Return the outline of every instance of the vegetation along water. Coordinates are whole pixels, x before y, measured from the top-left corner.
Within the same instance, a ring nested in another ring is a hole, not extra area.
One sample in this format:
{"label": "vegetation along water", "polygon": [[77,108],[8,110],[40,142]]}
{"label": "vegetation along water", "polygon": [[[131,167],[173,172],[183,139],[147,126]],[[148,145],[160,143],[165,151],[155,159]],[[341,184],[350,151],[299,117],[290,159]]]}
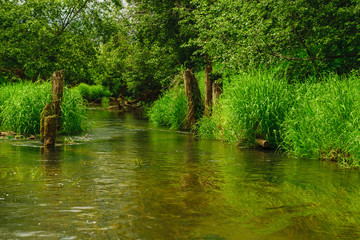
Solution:
{"label": "vegetation along water", "polygon": [[[14,0],[0,2],[0,205],[0,238],[42,237],[77,238],[203,239],[276,238],[359,238],[357,196],[359,187],[355,180],[360,166],[360,8],[359,0],[263,0],[259,1],[237,0],[65,0]],[[143,113],[150,123],[128,116],[128,112]],[[49,213],[47,205],[52,207],[52,218],[44,224],[43,213]],[[88,109],[100,106],[113,112],[93,112]],[[55,219],[61,219],[61,232],[54,230]],[[66,198],[75,192],[79,195],[74,198]],[[28,224],[35,222],[40,225],[32,228]],[[38,215],[33,210],[43,208]],[[238,235],[229,235],[237,229]]]}

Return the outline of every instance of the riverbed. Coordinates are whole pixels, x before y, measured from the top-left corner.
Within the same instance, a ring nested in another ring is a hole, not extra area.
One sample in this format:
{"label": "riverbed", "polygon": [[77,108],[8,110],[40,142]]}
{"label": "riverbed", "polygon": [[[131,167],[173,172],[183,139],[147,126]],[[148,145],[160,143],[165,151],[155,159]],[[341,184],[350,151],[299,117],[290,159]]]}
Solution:
{"label": "riverbed", "polygon": [[63,144],[51,149],[43,149],[37,140],[0,139],[0,239],[199,239],[210,240],[255,239],[358,239],[360,235],[360,182],[358,170],[342,169],[335,164],[318,160],[293,158],[272,151],[244,150],[221,142],[194,138],[190,133],[156,127],[138,115],[94,110],[89,112],[93,127],[88,132],[62,139]]}

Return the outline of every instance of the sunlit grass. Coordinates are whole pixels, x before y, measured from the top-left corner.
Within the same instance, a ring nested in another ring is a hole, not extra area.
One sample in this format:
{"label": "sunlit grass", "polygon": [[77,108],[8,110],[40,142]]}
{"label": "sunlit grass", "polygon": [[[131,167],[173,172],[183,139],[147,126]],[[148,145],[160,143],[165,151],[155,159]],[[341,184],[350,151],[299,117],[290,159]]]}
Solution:
{"label": "sunlit grass", "polygon": [[187,102],[184,90],[182,87],[174,87],[174,88],[164,93],[162,97],[154,103],[152,107],[149,109],[147,114],[151,122],[152,122],[159,126],[167,126],[173,129],[180,129],[184,127],[186,115],[187,107]]}
{"label": "sunlit grass", "polygon": [[204,117],[198,125],[198,130],[200,135],[205,137],[223,140],[238,145],[245,147],[255,146],[256,138],[263,138],[269,141],[272,147],[276,148],[281,141],[280,128],[285,116],[293,101],[291,88],[284,79],[276,79],[276,76],[269,71],[266,72],[254,72],[250,74],[236,75],[224,81],[224,92],[221,97],[219,104],[213,108],[213,114],[210,118]]}
{"label": "sunlit grass", "polygon": [[[36,83],[16,83],[18,84],[5,85],[0,88],[0,129],[4,131],[13,131],[22,134],[38,134],[40,130],[40,114],[47,102],[50,102],[51,94],[51,84],[49,83],[40,84]],[[82,98],[79,92],[75,90],[69,90],[65,88],[64,93],[64,100],[62,106],[62,132],[69,134],[80,131],[85,130],[86,110],[82,103]]]}

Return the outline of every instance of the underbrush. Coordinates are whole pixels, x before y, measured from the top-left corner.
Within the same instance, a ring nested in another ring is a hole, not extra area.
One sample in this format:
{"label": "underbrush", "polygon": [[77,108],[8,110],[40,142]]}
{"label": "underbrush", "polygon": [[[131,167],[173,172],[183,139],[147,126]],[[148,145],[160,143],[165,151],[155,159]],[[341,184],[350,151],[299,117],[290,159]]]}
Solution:
{"label": "underbrush", "polygon": [[[4,131],[13,131],[20,134],[38,134],[40,130],[40,114],[47,102],[50,102],[51,98],[51,83],[38,84],[36,83],[16,83],[18,84],[4,85],[0,87],[0,129]],[[64,91],[64,100],[62,106],[62,132],[68,134],[85,130],[86,110],[82,103],[82,98],[79,91],[75,89],[69,90],[65,88]]]}
{"label": "underbrush", "polygon": [[101,85],[90,85],[83,83],[80,84],[74,88],[78,90],[83,98],[89,102],[96,102],[101,103],[102,99],[107,98],[109,98],[111,95],[110,91],[108,89]]}

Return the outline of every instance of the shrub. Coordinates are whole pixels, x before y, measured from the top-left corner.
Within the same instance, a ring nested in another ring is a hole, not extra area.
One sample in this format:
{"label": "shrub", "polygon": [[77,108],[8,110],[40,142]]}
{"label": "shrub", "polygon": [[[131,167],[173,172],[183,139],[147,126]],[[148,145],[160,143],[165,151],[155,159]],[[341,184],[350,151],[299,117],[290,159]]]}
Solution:
{"label": "shrub", "polygon": [[76,90],[77,88],[81,95],[81,96],[89,102],[94,102],[96,101],[101,102],[102,98],[111,96],[110,92],[108,89],[101,85],[90,85],[83,83],[82,83],[75,87]]}

